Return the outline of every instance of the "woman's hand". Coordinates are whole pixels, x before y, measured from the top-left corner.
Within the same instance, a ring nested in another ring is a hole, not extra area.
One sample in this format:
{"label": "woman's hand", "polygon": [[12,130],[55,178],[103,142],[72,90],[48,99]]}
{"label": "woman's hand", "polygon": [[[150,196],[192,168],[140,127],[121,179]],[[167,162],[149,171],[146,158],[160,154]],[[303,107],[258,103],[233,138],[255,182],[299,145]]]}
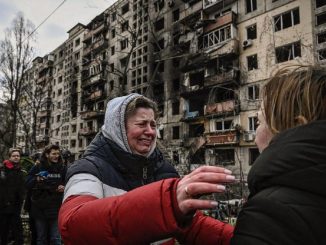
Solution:
{"label": "woman's hand", "polygon": [[225,191],[225,186],[222,184],[234,182],[235,177],[231,175],[231,171],[221,167],[207,166],[203,166],[196,169],[192,172],[181,179],[178,184],[176,192],[178,205],[180,210],[184,214],[194,211],[198,209],[208,209],[216,207],[217,203],[214,201],[197,199],[196,197],[207,194],[216,193]]}

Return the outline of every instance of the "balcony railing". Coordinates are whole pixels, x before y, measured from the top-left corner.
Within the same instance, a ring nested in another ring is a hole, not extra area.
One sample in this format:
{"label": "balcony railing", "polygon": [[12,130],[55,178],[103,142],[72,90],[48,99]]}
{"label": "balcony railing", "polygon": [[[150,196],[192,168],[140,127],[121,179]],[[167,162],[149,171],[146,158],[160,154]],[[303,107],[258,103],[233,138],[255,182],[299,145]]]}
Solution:
{"label": "balcony railing", "polygon": [[92,101],[102,98],[104,96],[104,92],[102,90],[98,90],[94,92],[84,100],[86,101],[84,102]]}
{"label": "balcony railing", "polygon": [[97,133],[98,132],[94,129],[96,128],[84,127],[86,128],[81,128],[79,131],[79,135],[83,136],[87,136],[92,135]]}
{"label": "balcony railing", "polygon": [[238,77],[239,71],[236,69],[231,69],[230,71],[222,72],[212,75],[206,75],[205,78],[205,86],[212,86],[226,82],[233,81],[239,82],[237,81],[239,80]]}
{"label": "balcony railing", "polygon": [[106,80],[106,77],[102,74],[98,74],[94,76],[88,76],[83,78],[84,80],[82,82],[82,87],[84,87],[98,83]]}
{"label": "balcony railing", "polygon": [[49,137],[44,135],[39,135],[37,136],[36,137],[36,143],[47,142],[49,139]]}
{"label": "balcony railing", "polygon": [[226,101],[212,104],[205,105],[204,110],[204,115],[222,115],[238,111],[238,107],[237,102],[236,100],[230,100]]}
{"label": "balcony railing", "polygon": [[102,111],[84,111],[80,113],[81,115],[81,119],[86,120],[98,117],[98,116],[102,116],[104,115],[104,111],[100,110]]}
{"label": "balcony railing", "polygon": [[236,144],[240,141],[239,140],[237,136],[237,132],[235,131],[228,131],[226,132],[220,132],[216,134],[210,134],[206,135],[206,145],[212,146],[217,145],[232,144]]}

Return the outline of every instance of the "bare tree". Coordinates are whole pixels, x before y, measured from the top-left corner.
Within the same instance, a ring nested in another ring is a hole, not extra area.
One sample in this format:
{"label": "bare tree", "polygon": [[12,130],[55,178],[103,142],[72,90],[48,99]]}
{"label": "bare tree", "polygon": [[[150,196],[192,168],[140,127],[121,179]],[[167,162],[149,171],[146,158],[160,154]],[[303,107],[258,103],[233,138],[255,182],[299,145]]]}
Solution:
{"label": "bare tree", "polygon": [[34,34],[34,26],[30,21],[25,19],[22,13],[18,13],[14,20],[13,20],[11,28],[6,29],[4,40],[0,40],[0,81],[1,87],[4,92],[6,102],[7,102],[11,112],[11,117],[12,121],[10,131],[12,133],[11,144],[12,146],[16,146],[16,134],[18,118],[18,111],[22,96],[22,92],[24,87],[24,82],[23,75],[30,65],[33,57],[34,49],[32,45]]}

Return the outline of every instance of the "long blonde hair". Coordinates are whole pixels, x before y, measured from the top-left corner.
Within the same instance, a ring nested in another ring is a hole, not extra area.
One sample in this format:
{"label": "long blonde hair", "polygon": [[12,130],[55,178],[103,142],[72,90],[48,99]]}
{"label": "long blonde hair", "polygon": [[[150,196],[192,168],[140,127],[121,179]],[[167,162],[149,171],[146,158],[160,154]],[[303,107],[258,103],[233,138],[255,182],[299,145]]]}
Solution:
{"label": "long blonde hair", "polygon": [[312,66],[289,66],[278,70],[267,83],[264,87],[262,95],[263,95],[263,103],[266,122],[273,134],[275,134],[287,129],[295,127],[312,121],[326,119],[326,70],[320,67]]}

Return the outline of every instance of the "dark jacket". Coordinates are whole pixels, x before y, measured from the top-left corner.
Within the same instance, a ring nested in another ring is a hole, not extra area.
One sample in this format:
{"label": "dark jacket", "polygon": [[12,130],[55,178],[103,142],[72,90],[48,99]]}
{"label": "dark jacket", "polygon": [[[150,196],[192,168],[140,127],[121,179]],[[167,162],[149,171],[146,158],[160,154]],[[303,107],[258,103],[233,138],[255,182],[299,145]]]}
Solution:
{"label": "dark jacket", "polygon": [[[31,215],[35,218],[55,218],[58,216],[58,212],[62,202],[63,194],[62,192],[57,192],[58,185],[64,185],[64,180],[66,172],[66,167],[61,163],[46,165],[41,162],[39,165],[35,165],[30,171],[27,178],[26,182],[26,186],[30,192],[31,198]],[[46,176],[45,180],[39,182],[35,180],[41,171],[46,171]]]}
{"label": "dark jacket", "polygon": [[19,165],[11,163],[9,160],[6,160],[2,163],[0,163],[0,213],[9,213],[20,212],[24,197],[24,174]]}
{"label": "dark jacket", "polygon": [[120,149],[115,143],[110,140],[105,138],[102,133],[99,133],[88,147],[83,158],[79,160],[70,167],[67,173],[66,180],[67,182],[71,176],[78,173],[90,173],[98,178],[107,185],[128,191],[140,186],[156,181],[167,178],[171,178],[179,176],[170,163],[165,160],[161,152],[156,148],[152,154],[147,158],[140,155],[131,154]]}
{"label": "dark jacket", "polygon": [[288,245],[317,245],[326,244],[326,237],[324,233],[324,225],[326,217],[326,121],[317,121],[306,125],[294,128],[286,131],[276,136],[255,162],[248,176],[248,183],[250,191],[250,196],[248,201],[239,215],[231,244],[238,245],[272,244],[279,245],[285,244]]}

